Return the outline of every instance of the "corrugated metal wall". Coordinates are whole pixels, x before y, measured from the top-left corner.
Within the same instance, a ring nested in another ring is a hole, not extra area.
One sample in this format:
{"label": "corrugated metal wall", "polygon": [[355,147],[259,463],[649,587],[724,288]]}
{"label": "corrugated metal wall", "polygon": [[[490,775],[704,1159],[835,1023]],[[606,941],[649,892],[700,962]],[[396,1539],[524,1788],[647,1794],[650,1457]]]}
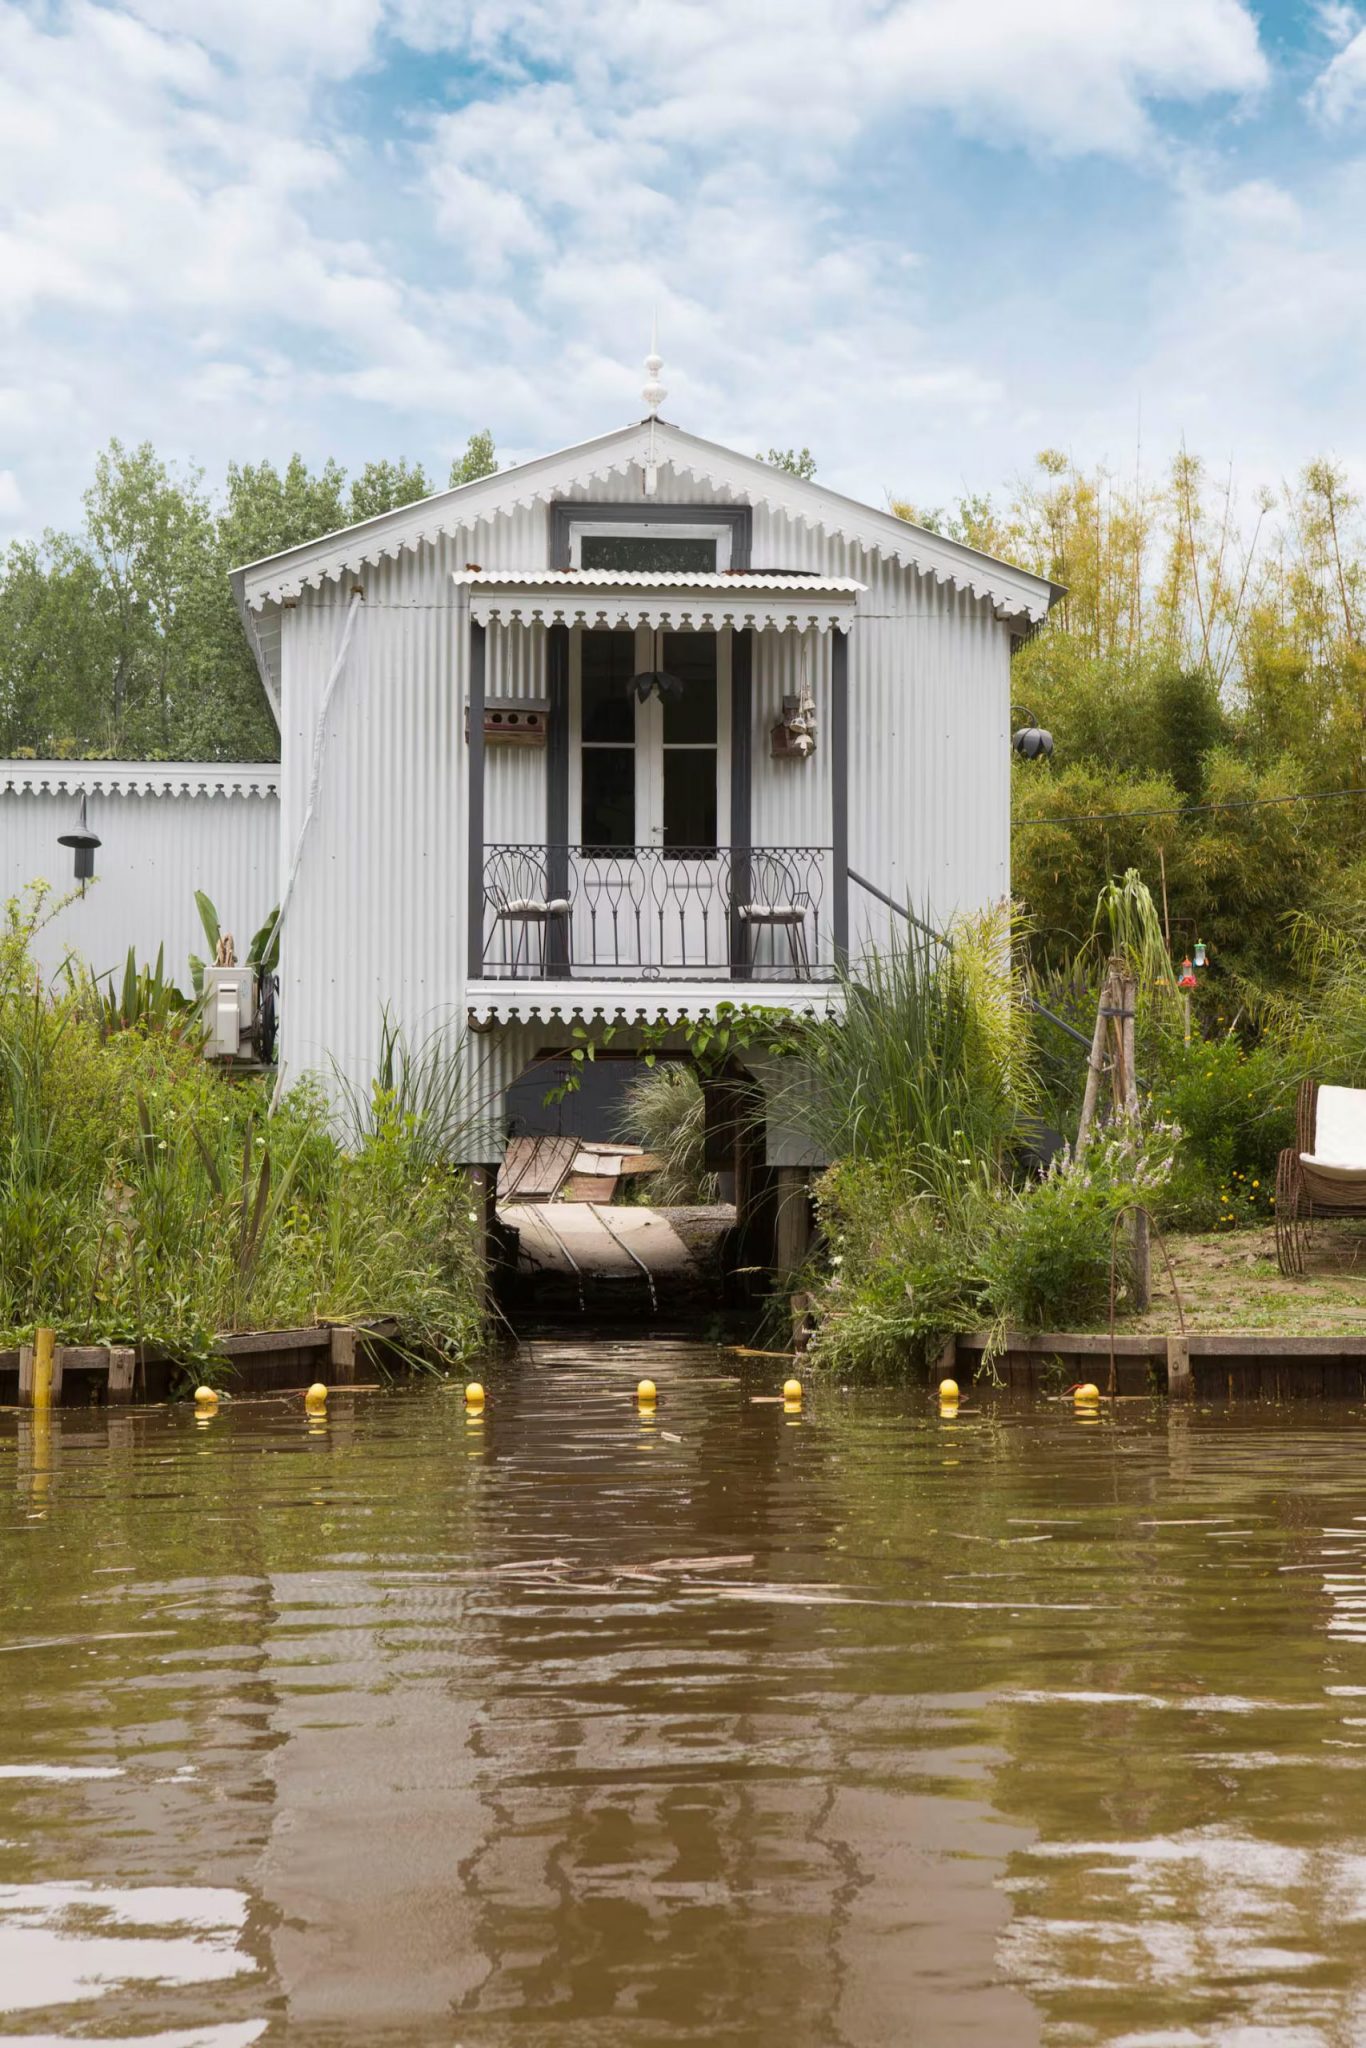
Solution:
{"label": "corrugated metal wall", "polygon": [[[427,549],[368,570],[347,667],[333,699],[317,814],[284,935],[282,1049],[292,1076],[336,1062],[362,1086],[372,1071],[385,1004],[414,1033],[464,1029],[465,942],[464,714],[466,635],[452,572],[473,562],[489,570],[547,563],[548,515],[543,505],[477,523]],[[936,920],[998,900],[1009,890],[1009,634],[988,606],[756,506],[753,566],[821,570],[866,582],[850,644],[850,861],[855,870]],[[761,635],[756,649],[753,836],[757,844],[830,845],[829,638]],[[282,789],[282,846],[289,864],[306,804],[315,724],[352,590],[345,577],[282,611],[282,690],[286,769]],[[543,751],[488,748],[486,840],[539,842],[546,818]],[[489,632],[489,692],[544,695],[544,633],[495,627]],[[806,764],[770,760],[769,733],[784,694],[798,694],[803,660],[811,664],[819,722],[817,754]],[[514,1078],[543,1029],[518,1027],[481,1046],[485,1096]],[[885,941],[890,914],[858,888],[850,889],[854,944]],[[716,493],[661,470],[659,502],[718,503]],[[584,502],[641,496],[636,474],[626,488],[573,494]]]}
{"label": "corrugated metal wall", "polygon": [[88,823],[104,842],[96,853],[96,878],[84,896],[69,903],[40,933],[35,948],[44,971],[53,975],[70,952],[78,954],[99,973],[122,965],[131,944],[141,961],[152,962],[163,945],[167,973],[188,988],[188,955],[206,951],[193,891],[201,888],[216,904],[224,928],[233,931],[241,949],[269,915],[278,893],[279,810],[275,769],[192,764],[111,771],[107,764],[47,764],[7,762],[0,764],[0,898],[18,894],[34,881],[46,879],[59,897],[72,889],[72,851],[56,842],[74,826],[81,789],[86,792]]}

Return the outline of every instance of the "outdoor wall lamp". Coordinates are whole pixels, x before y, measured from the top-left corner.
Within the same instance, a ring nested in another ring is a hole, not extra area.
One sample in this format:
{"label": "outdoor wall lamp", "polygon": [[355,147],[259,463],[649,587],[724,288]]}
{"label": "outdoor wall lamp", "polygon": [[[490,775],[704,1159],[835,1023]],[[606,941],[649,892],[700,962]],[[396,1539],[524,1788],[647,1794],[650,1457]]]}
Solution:
{"label": "outdoor wall lamp", "polygon": [[1051,732],[1038,726],[1028,726],[1018,729],[1013,736],[1012,743],[1014,751],[1024,759],[1051,758],[1054,750],[1054,741]]}
{"label": "outdoor wall lamp", "polygon": [[684,686],[681,678],[674,676],[659,665],[662,661],[660,629],[656,628],[653,637],[653,648],[656,665],[653,669],[637,673],[630,680],[628,690],[633,689],[639,700],[643,703],[653,691],[662,701],[667,697],[676,697],[681,695]]}
{"label": "outdoor wall lamp", "polygon": [[74,877],[81,885],[81,892],[84,896],[86,884],[94,875],[94,851],[103,843],[87,824],[86,795],[81,792],[77,825],[73,831],[59,836],[59,844],[74,849]]}

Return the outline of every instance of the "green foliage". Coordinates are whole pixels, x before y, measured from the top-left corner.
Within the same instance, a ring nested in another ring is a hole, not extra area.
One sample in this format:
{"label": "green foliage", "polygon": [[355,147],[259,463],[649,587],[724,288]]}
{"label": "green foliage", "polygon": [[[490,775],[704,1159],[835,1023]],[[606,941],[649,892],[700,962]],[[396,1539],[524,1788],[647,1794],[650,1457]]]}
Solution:
{"label": "green foliage", "polygon": [[471,434],[463,455],[453,460],[449,475],[449,487],[454,488],[480,479],[497,471],[498,467],[492,433],[486,428]]}
{"label": "green foliage", "polygon": [[470,1065],[468,1036],[441,1024],[416,1041],[398,1023],[387,1006],[383,1009],[376,1072],[368,1090],[360,1089],[338,1069],[336,1084],[343,1103],[343,1118],[349,1138],[358,1145],[402,1143],[422,1172],[442,1170],[454,1161],[484,1156],[490,1110],[479,1093],[479,1076]]}
{"label": "green foliage", "polygon": [[1297,1056],[1269,1038],[1249,1049],[1231,1032],[1186,1046],[1174,1032],[1152,1047],[1157,1068],[1151,1095],[1153,1113],[1179,1126],[1182,1134],[1171,1176],[1160,1201],[1161,1220],[1179,1227],[1206,1230],[1268,1218],[1271,1214],[1278,1152],[1293,1140],[1296,1081],[1299,1070]]}
{"label": "green foliage", "polygon": [[326,1103],[313,1085],[297,1087],[273,1113],[259,1084],[227,1082],[204,1062],[195,1042],[146,1005],[112,1031],[87,1001],[88,980],[78,972],[54,991],[43,986],[31,964],[30,943],[46,908],[42,895],[9,904],[0,932],[0,1342],[10,1341],[48,1320],[67,1341],[151,1341],[189,1361],[211,1358],[216,1332],[378,1316],[397,1317],[405,1343],[425,1356],[457,1357],[478,1339],[478,1248],[466,1191],[458,1176],[434,1161],[430,1132],[407,1113],[377,1114],[349,1151],[337,1142]]}
{"label": "green foliage", "polygon": [[[14,544],[0,556],[0,752],[30,756],[237,759],[269,759],[278,756],[278,734],[232,597],[230,570],[428,495],[432,486],[421,464],[375,458],[350,481],[334,460],[313,471],[298,454],[281,469],[268,461],[229,465],[221,493],[211,498],[197,469],[177,471],[145,444],[130,450],[115,439],[97,458],[80,531]],[[463,482],[497,469],[491,436],[476,433],[453,469],[452,482]]]}
{"label": "green foliage", "polygon": [[1102,1138],[1080,1163],[1065,1155],[1017,1189],[979,1168],[934,1192],[909,1180],[899,1164],[886,1159],[845,1160],[826,1175],[817,1194],[829,1251],[829,1276],[819,1290],[815,1360],[848,1371],[884,1376],[930,1361],[948,1334],[965,1331],[1073,1327],[1101,1318],[1108,1308],[1113,1258],[1117,1296],[1122,1304],[1129,1284],[1127,1239],[1116,1227],[1136,1203],[1156,1200],[1169,1169],[1173,1133],[1159,1130],[1144,1144],[1126,1132]]}
{"label": "green foliage", "polygon": [[397,462],[381,459],[371,460],[351,482],[346,513],[350,522],[358,522],[422,499],[432,494],[432,486],[420,463],[410,464],[402,457]]}
{"label": "green foliage", "polygon": [[804,446],[799,450],[793,447],[782,450],[771,448],[766,456],[761,453],[756,455],[756,460],[763,461],[804,481],[814,480],[817,468],[816,461],[809,448]]}
{"label": "green foliage", "polygon": [[997,1167],[1038,1104],[1029,1030],[1010,965],[1010,932],[1003,918],[989,917],[955,926],[950,947],[916,926],[894,940],[887,951],[867,957],[845,987],[844,1016],[811,1024],[800,1038],[802,1070],[787,1111],[829,1158],[894,1160],[911,1184],[936,1187],[983,1162]]}
{"label": "green foliage", "polygon": [[649,1200],[664,1205],[714,1202],[718,1182],[705,1165],[705,1103],[702,1087],[691,1065],[668,1060],[641,1075],[629,1086],[621,1119],[622,1135],[663,1158],[663,1169],[649,1180]]}
{"label": "green foliage", "polygon": [[75,963],[68,967],[66,979],[73,992],[79,1014],[94,1025],[103,1039],[121,1031],[140,1030],[146,1033],[169,1033],[198,1044],[202,1035],[199,998],[189,998],[165,975],[164,948],[160,948],[153,966],[138,966],[135,949],[130,946],[120,981],[112,973],[100,979]]}

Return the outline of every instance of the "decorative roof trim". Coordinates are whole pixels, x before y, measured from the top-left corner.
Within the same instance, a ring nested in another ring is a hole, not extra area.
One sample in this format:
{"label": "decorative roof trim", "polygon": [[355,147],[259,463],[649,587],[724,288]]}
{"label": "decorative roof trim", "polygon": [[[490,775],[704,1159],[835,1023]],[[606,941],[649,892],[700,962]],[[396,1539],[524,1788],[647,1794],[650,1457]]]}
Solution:
{"label": "decorative roof trim", "polygon": [[551,571],[456,573],[453,580],[470,591],[470,615],[477,623],[528,627],[561,623],[608,629],[643,625],[658,630],[718,632],[722,629],[825,632],[837,625],[846,627],[855,619],[857,597],[866,587],[850,579],[795,578],[758,574],[732,576],[692,573]]}
{"label": "decorative roof trim", "polygon": [[75,796],[85,794],[258,799],[279,797],[279,764],[155,763],[0,760],[0,795]]}
{"label": "decorative roof trim", "polygon": [[687,982],[589,983],[531,985],[472,981],[465,990],[469,1023],[477,1029],[499,1024],[556,1023],[569,1027],[600,1022],[626,1028],[714,1017],[721,1005],[772,1010],[820,1017],[840,1010],[842,997],[838,985],[810,983],[736,983],[728,981],[711,983]]}
{"label": "decorative roof trim", "polygon": [[475,520],[553,501],[568,490],[624,476],[649,458],[713,489],[765,504],[795,521],[892,560],[940,584],[950,584],[989,604],[1002,620],[1042,621],[1059,591],[1044,579],[784,471],[658,421],[644,422],[449,490],[232,572],[234,591],[251,610],[298,596],[309,588],[454,534]]}

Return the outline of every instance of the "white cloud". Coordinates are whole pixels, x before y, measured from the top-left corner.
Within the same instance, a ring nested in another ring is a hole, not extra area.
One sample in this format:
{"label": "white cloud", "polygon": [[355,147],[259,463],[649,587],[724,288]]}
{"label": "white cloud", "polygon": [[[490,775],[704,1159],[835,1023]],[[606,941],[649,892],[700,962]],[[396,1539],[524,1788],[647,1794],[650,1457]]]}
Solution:
{"label": "white cloud", "polygon": [[15,471],[8,469],[0,469],[0,525],[15,525],[26,510],[24,499]]}
{"label": "white cloud", "polygon": [[[1329,127],[1341,124],[1359,113],[1366,102],[1366,27],[1361,27],[1347,38],[1315,81],[1308,96],[1308,104]],[[1339,15],[1335,25],[1340,29],[1347,27],[1345,19]]]}

